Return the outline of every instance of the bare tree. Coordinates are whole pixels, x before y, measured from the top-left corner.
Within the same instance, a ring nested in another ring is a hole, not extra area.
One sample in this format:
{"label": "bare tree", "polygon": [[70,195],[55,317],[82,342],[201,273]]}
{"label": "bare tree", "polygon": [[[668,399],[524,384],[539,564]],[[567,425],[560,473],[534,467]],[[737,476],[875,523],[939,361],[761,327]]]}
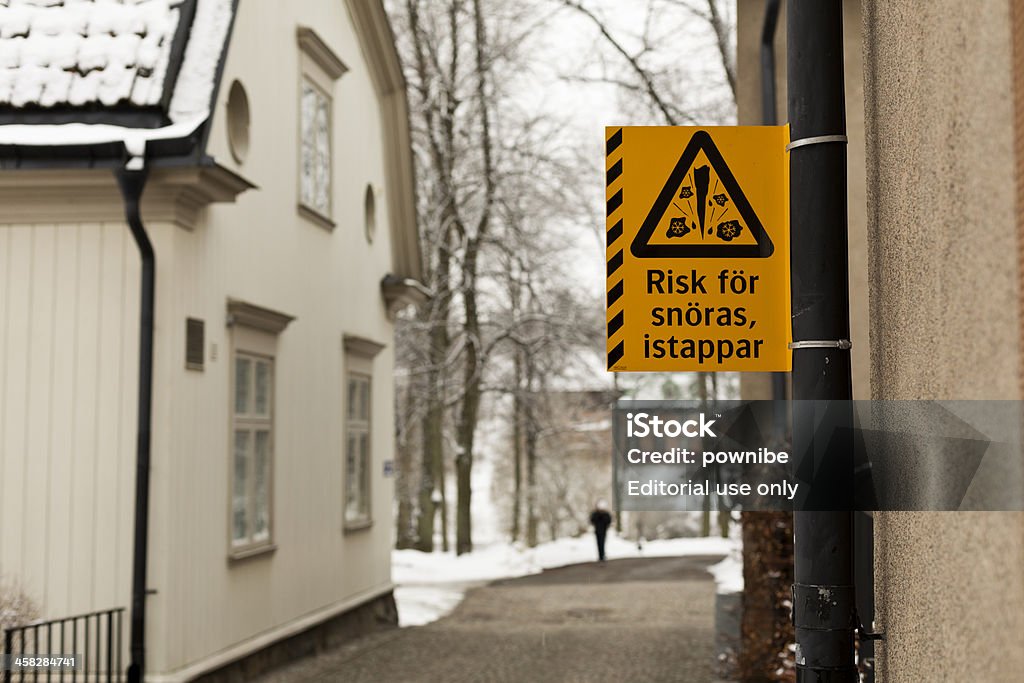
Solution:
{"label": "bare tree", "polygon": [[[511,536],[535,544],[542,521],[550,529],[572,529],[567,512],[547,505],[545,485],[561,479],[552,451],[546,397],[569,381],[569,369],[583,357],[601,353],[600,298],[581,299],[564,267],[566,248],[558,236],[595,223],[577,198],[590,179],[577,151],[559,144],[560,121],[518,110],[514,99],[504,90],[526,63],[522,45],[554,0],[534,0],[513,4],[492,0],[393,0],[391,7],[408,76],[427,278],[436,296],[401,322],[398,362],[402,369],[399,441],[404,451],[400,458],[398,519],[400,543],[433,550],[439,511],[442,547],[448,549],[448,478],[455,472],[455,548],[458,554],[472,550],[472,473],[481,413],[487,401],[508,410],[511,435],[508,462],[514,484],[509,510]],[[630,94],[640,93],[665,123],[692,122],[691,103],[677,104],[662,60],[651,12],[638,48],[581,0],[563,0],[559,8],[570,7],[596,27],[621,63],[597,75],[618,82]],[[725,26],[727,14],[707,14]]]}
{"label": "bare tree", "polygon": [[420,225],[429,249],[425,255],[426,279],[436,295],[418,308],[415,323],[406,326],[405,334],[418,333],[419,342],[413,347],[426,349],[411,367],[419,368],[419,381],[411,384],[421,390],[421,395],[407,399],[422,401],[419,432],[422,439],[417,531],[419,549],[427,551],[433,550],[436,493],[444,491],[442,436],[444,389],[443,376],[450,345],[449,326],[451,304],[450,275],[452,264],[451,249],[454,207],[452,156],[455,148],[455,115],[459,101],[454,89],[455,71],[459,54],[458,36],[454,29],[449,37],[452,68],[443,72],[438,61],[442,38],[436,31],[442,16],[425,17],[420,0],[406,0],[404,7],[405,49],[409,73],[420,192]]}
{"label": "bare tree", "polygon": [[[401,520],[415,503],[417,547],[432,551],[437,509],[441,514],[443,548],[448,549],[446,472],[452,467],[456,476],[455,551],[460,554],[472,550],[472,470],[481,410],[487,391],[508,389],[492,386],[492,354],[504,352],[521,311],[510,313],[504,297],[510,290],[501,284],[508,268],[532,268],[532,263],[510,257],[527,248],[533,236],[522,229],[523,197],[547,196],[550,172],[538,173],[538,167],[554,166],[538,142],[549,126],[514,109],[503,89],[521,65],[520,47],[537,17],[535,8],[488,0],[396,0],[392,8],[408,75],[420,198],[419,215],[427,251],[427,277],[435,294],[400,331],[410,340],[399,360],[407,370],[406,413],[417,416],[419,440],[418,496],[399,504]],[[542,214],[535,202],[529,210]],[[409,486],[399,489],[411,498]]]}
{"label": "bare tree", "polygon": [[722,67],[734,101],[737,97],[736,80],[735,51],[735,20],[731,12],[732,3],[718,0],[667,0],[672,4],[684,9],[708,24],[714,36]]}
{"label": "bare tree", "polygon": [[[630,103],[645,105],[660,122],[669,125],[695,125],[725,122],[734,113],[736,97],[736,77],[734,36],[735,22],[731,5],[727,0],[648,0],[641,27],[633,31],[617,25],[602,11],[602,3],[596,0],[551,0],[574,12],[595,29],[612,56],[595,73],[567,75],[570,80],[607,83],[618,87]],[[700,66],[706,61],[698,58],[693,42],[700,35],[710,36],[718,58],[714,73],[705,72]],[[695,100],[689,93],[704,92],[704,97]],[[691,36],[693,40],[680,40],[680,36]]]}

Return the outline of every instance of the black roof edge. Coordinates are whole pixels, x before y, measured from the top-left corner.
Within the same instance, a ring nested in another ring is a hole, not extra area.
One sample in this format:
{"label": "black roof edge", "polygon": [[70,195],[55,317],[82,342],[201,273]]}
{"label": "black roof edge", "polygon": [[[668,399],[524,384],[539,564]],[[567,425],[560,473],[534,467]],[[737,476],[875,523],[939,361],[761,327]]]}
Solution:
{"label": "black roof edge", "polygon": [[[18,145],[0,144],[0,170],[96,168],[122,168],[129,157],[122,141],[111,141],[102,143],[83,145]],[[201,126],[184,138],[149,140],[146,145],[146,164],[151,167],[205,166],[214,162],[198,144],[210,122],[209,117]]]}

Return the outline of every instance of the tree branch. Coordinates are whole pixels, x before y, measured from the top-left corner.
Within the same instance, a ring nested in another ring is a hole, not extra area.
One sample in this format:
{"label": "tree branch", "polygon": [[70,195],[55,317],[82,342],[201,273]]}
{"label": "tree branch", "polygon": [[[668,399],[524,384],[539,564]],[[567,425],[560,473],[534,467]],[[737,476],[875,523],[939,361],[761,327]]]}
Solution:
{"label": "tree branch", "polygon": [[575,0],[561,0],[565,6],[575,10],[589,19],[596,27],[611,47],[622,56],[643,84],[643,90],[651,101],[662,115],[668,125],[677,125],[677,121],[666,102],[661,98],[649,73],[639,62],[637,57],[629,52],[610,32],[602,20],[590,10]]}

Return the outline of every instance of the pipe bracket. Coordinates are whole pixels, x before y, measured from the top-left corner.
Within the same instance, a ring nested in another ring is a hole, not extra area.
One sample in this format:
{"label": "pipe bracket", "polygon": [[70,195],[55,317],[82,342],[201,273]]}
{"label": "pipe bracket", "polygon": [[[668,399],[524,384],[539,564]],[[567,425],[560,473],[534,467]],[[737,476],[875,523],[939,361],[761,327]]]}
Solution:
{"label": "pipe bracket", "polygon": [[793,587],[793,619],[795,628],[817,631],[848,631],[852,634],[858,625],[855,606],[855,588],[851,585],[816,585],[795,583]]}
{"label": "pipe bracket", "polygon": [[875,626],[873,623],[871,631],[866,627],[860,618],[859,614],[856,614],[856,620],[858,625],[856,630],[858,637],[861,641],[882,641],[886,640],[886,635],[884,631],[880,631],[874,630]]}
{"label": "pipe bracket", "polygon": [[852,348],[852,341],[845,339],[841,340],[809,340],[790,342],[787,347],[792,350],[811,348],[834,348],[842,350],[848,350]]}
{"label": "pipe bracket", "polygon": [[790,151],[796,148],[818,144],[835,143],[848,143],[848,137],[844,134],[839,135],[830,135],[814,136],[791,141],[786,147],[786,151]]}

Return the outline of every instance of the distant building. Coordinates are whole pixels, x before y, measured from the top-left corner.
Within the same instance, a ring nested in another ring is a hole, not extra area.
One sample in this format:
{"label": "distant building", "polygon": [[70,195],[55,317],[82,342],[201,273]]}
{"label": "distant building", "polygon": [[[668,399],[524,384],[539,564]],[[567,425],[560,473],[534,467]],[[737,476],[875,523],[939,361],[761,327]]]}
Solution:
{"label": "distant building", "polygon": [[[292,656],[354,630],[396,621],[391,590],[393,414],[393,315],[398,307],[423,299],[404,81],[386,15],[379,0],[251,2],[232,0],[137,0],[121,3],[24,0],[0,3],[0,499],[0,574],[17,579],[48,620],[132,605],[141,258],[128,228],[114,170],[147,168],[140,215],[155,249],[155,336],[148,536],[146,681],[186,681],[234,667],[235,681],[253,676],[285,639]],[[127,665],[129,620],[126,612],[118,651]]]}

